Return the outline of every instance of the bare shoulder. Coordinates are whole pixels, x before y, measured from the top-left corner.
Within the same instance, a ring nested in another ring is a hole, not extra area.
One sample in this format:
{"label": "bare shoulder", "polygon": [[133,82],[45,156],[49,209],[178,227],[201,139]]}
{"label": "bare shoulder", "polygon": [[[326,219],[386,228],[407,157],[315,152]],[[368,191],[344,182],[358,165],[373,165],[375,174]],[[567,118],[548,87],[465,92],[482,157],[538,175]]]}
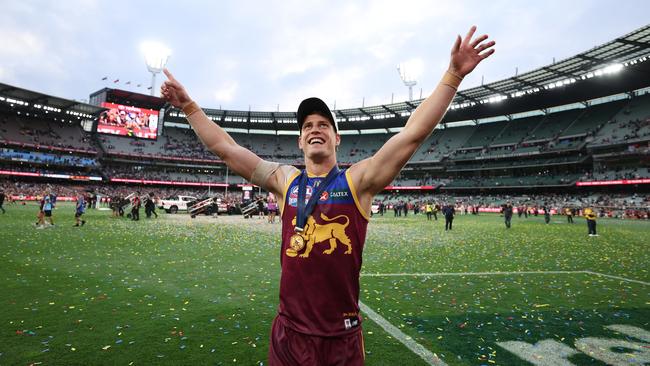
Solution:
{"label": "bare shoulder", "polygon": [[357,193],[357,195],[363,207],[368,206],[372,199],[375,193],[372,190],[371,182],[366,173],[372,159],[371,157],[353,164],[348,170],[349,172],[350,179]]}
{"label": "bare shoulder", "polygon": [[351,180],[352,179],[353,183],[357,189],[361,189],[363,184],[364,174],[369,163],[372,158],[367,158],[352,165],[348,169]]}

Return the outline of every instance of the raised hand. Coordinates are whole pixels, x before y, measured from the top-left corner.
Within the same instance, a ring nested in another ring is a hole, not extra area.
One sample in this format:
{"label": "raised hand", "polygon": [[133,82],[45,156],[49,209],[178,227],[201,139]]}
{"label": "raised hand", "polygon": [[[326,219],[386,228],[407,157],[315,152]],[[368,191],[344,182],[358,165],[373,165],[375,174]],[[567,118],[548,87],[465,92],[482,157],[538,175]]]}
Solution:
{"label": "raised hand", "polygon": [[186,105],[190,103],[192,100],[189,95],[185,89],[174,77],[166,68],[163,71],[166,76],[169,79],[162,84],[160,89],[162,97],[168,102],[172,105],[177,108],[182,108]]}
{"label": "raised hand", "polygon": [[488,39],[488,35],[484,35],[472,40],[472,38],[476,30],[476,26],[472,26],[463,40],[459,34],[451,50],[450,71],[461,77],[463,77],[472,72],[477,65],[483,60],[492,55],[496,50],[492,48],[495,44],[495,41],[483,42]]}

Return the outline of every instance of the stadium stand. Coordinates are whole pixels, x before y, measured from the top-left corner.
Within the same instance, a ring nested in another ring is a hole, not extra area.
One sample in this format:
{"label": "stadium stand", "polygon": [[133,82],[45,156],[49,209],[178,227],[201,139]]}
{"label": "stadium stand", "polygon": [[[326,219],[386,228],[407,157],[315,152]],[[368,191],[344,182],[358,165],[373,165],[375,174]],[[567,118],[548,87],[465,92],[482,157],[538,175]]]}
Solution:
{"label": "stadium stand", "polygon": [[498,146],[510,144],[517,144],[523,141],[524,138],[539,125],[543,118],[542,116],[533,116],[519,119],[513,119],[499,136],[492,141],[492,146]]}
{"label": "stadium stand", "polygon": [[95,158],[79,156],[74,156],[57,153],[46,153],[27,151],[23,151],[18,149],[8,148],[0,148],[0,161],[9,162],[27,163],[33,165],[51,165],[64,166],[87,167],[98,167],[99,163]]}
{"label": "stadium stand", "polygon": [[508,124],[507,122],[495,122],[491,123],[480,124],[474,129],[473,133],[465,143],[462,148],[485,147],[491,144],[494,139],[501,134]]}
{"label": "stadium stand", "polygon": [[[621,175],[598,173],[592,168],[588,172],[583,171],[589,156],[582,148],[590,136],[596,139],[607,131],[616,131],[614,121],[621,116],[629,116],[634,121],[649,115],[650,110],[644,103],[649,97],[645,96],[632,101],[621,100],[585,108],[472,126],[437,128],[411,159],[412,163],[437,163],[432,172],[413,169],[399,177],[391,185],[396,186],[442,185],[444,190],[455,189],[521,187],[556,187],[574,184],[579,179],[587,181],[614,179]],[[37,171],[49,173],[64,172],[70,174],[98,174],[109,180],[114,178],[185,182],[212,182],[223,183],[227,180],[223,171],[207,173],[201,171],[201,167],[219,167],[221,163],[197,139],[192,130],[179,128],[169,128],[156,140],[142,140],[110,135],[98,135],[99,149],[93,148],[93,138],[78,126],[37,119],[23,115],[3,113],[2,140],[6,148],[0,149],[0,159],[5,162],[4,168],[19,171],[25,171],[25,164],[32,164]],[[291,164],[300,161],[301,157],[296,135],[278,135],[231,133],[238,143],[255,151],[263,158]],[[339,153],[341,164],[352,163],[373,155],[393,134],[392,133],[343,135]],[[533,171],[524,171],[512,176],[493,173],[500,170],[527,168],[540,167],[577,166],[577,169],[570,169],[543,176]],[[30,151],[44,146],[66,148],[99,156],[101,151],[106,152],[103,158],[64,155],[55,151],[50,152]],[[457,174],[472,171],[488,171],[489,177],[466,177]],[[154,163],[167,158],[188,160],[190,164],[178,164]],[[569,155],[540,157],[534,156],[570,150],[577,152]],[[228,184],[243,184],[243,178],[229,175]],[[530,153],[531,159],[512,158]],[[625,170],[624,177],[640,177]],[[11,147],[16,142],[22,143],[22,148]],[[61,143],[61,133],[68,137],[62,139],[65,143]],[[48,169],[37,168],[48,164]],[[12,166],[5,163],[17,163]],[[134,164],[144,162],[151,164]]]}
{"label": "stadium stand", "polygon": [[[424,142],[386,192],[406,191],[405,187],[421,189],[420,196],[472,192],[527,192],[536,191],[550,194],[570,190],[574,195],[598,188],[579,188],[578,183],[642,179],[649,178],[650,130],[650,80],[647,59],[650,49],[634,42],[621,46],[617,40],[588,51],[588,57],[576,56],[518,76],[459,92],[442,123]],[[65,179],[80,179],[90,188],[99,189],[95,182],[84,182],[90,176],[108,186],[127,191],[138,186],[162,190],[206,190],[201,184],[226,183],[235,190],[245,181],[225,169],[223,162],[205,148],[187,124],[182,113],[172,108],[165,113],[163,132],[151,141],[94,132],[89,119],[100,115],[102,108],[0,84],[0,176],[4,179],[20,179],[32,185],[50,181],[63,186]],[[299,166],[303,159],[297,143],[295,112],[266,112],[205,109],[208,116],[228,130],[236,142],[266,159]],[[346,166],[372,156],[406,121],[421,101],[415,101],[334,111],[343,133],[338,151],[339,164]],[[159,98],[106,88],[91,95],[91,99],[121,103],[145,103],[147,108],[160,109],[165,102]],[[626,65],[616,76],[618,83],[601,83],[596,74],[612,61]],[[633,183],[629,186],[616,186],[623,191],[648,191],[649,184]],[[506,101],[490,102],[495,95],[508,96]],[[198,188],[188,188],[188,183],[196,184]],[[575,80],[566,82],[570,74]]]}
{"label": "stadium stand", "polygon": [[531,143],[535,141],[546,141],[557,137],[582,114],[585,110],[577,109],[567,111],[550,114],[536,127],[524,141]]}
{"label": "stadium stand", "polygon": [[623,108],[607,121],[601,129],[595,135],[592,142],[588,146],[592,147],[620,143],[631,140],[650,138],[650,94],[647,93],[642,96],[634,98]]}
{"label": "stadium stand", "polygon": [[572,137],[593,135],[603,126],[604,126],[611,117],[624,107],[627,101],[615,101],[613,102],[601,104],[587,108],[583,114],[561,133],[560,138],[568,138]]}
{"label": "stadium stand", "polygon": [[48,148],[61,151],[68,151],[71,149],[77,152],[84,152],[96,155],[97,151],[92,142],[92,138],[77,125],[62,122],[58,123],[20,114],[3,114],[0,120],[0,142],[6,146],[23,146],[43,148]]}
{"label": "stadium stand", "polygon": [[435,162],[440,161],[447,157],[464,143],[472,134],[474,126],[464,126],[460,127],[437,128],[432,134],[423,144],[414,155],[413,161],[430,162]]}

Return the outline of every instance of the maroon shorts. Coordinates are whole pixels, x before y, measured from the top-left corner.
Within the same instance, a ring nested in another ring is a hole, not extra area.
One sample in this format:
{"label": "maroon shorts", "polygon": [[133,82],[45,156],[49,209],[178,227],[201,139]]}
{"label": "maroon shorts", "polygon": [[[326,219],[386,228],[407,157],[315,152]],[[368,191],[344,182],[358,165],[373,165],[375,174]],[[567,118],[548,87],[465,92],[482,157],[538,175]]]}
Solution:
{"label": "maroon shorts", "polygon": [[271,338],[269,350],[269,366],[363,366],[365,358],[363,335],[361,329],[351,334],[338,337],[324,337],[308,335],[297,332],[285,326],[277,315],[273,322],[271,333]]}

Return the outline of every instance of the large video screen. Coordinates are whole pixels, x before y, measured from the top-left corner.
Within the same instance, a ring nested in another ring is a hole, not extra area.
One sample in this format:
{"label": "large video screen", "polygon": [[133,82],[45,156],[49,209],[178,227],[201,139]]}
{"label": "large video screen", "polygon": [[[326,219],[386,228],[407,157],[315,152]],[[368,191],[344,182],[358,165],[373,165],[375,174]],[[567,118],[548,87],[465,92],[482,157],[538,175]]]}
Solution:
{"label": "large video screen", "polygon": [[97,126],[97,132],[101,133],[140,138],[147,139],[157,139],[158,122],[159,112],[154,110],[105,102],[100,105],[108,110],[100,114]]}

